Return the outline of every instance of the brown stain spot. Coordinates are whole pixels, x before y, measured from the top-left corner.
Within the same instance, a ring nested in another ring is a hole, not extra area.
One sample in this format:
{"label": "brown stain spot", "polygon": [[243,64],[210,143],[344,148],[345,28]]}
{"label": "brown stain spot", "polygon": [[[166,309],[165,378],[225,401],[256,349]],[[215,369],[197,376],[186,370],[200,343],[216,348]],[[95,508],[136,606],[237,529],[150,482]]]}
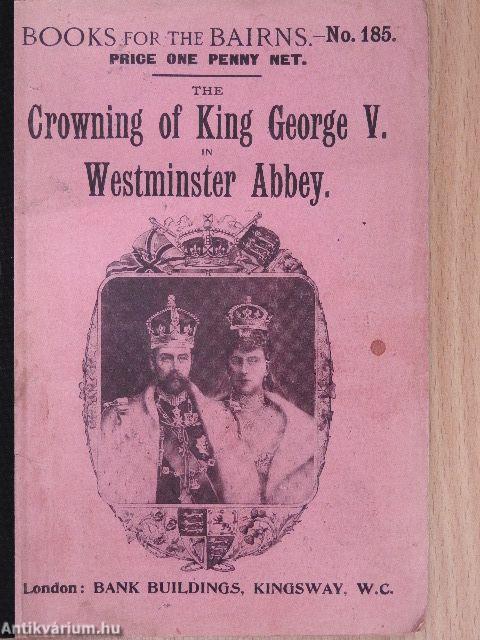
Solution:
{"label": "brown stain spot", "polygon": [[386,345],[385,344],[382,340],[376,339],[371,344],[370,348],[372,352],[374,355],[379,356],[383,355],[386,349]]}

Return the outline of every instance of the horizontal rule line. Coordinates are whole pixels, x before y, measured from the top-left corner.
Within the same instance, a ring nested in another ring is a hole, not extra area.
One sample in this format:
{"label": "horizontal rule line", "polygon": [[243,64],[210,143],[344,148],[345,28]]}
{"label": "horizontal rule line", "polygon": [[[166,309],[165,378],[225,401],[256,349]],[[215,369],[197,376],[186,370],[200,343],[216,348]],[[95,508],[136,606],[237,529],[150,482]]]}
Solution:
{"label": "horizontal rule line", "polygon": [[191,74],[171,73],[173,74],[165,73],[153,73],[152,76],[157,77],[175,77],[208,78],[260,78],[263,76],[259,74],[195,74]]}

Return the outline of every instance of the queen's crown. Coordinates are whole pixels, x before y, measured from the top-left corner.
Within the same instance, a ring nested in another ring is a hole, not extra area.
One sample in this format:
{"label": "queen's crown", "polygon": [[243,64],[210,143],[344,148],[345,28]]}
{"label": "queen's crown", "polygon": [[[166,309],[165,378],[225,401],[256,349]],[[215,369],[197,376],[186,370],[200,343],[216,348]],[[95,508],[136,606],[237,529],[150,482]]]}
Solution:
{"label": "queen's crown", "polygon": [[246,296],[244,302],[233,307],[229,311],[227,315],[230,323],[230,329],[238,332],[240,337],[249,337],[253,331],[267,331],[271,317],[266,309],[258,305],[253,304],[250,296]]}

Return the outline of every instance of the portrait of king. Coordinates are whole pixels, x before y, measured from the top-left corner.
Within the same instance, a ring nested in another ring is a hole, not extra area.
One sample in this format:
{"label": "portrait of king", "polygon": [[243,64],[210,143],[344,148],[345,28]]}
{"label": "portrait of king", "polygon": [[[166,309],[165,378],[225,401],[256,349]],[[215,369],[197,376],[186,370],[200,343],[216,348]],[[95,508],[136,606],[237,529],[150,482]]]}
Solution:
{"label": "portrait of king", "polygon": [[222,501],[221,487],[214,453],[208,437],[208,426],[221,418],[222,408],[214,401],[207,399],[189,379],[196,331],[199,320],[195,315],[177,307],[174,295],[169,295],[166,307],[148,319],[146,324],[150,341],[150,363],[154,380],[139,394],[130,398],[120,398],[106,405],[102,414],[98,466],[99,493],[110,503],[216,503]]}

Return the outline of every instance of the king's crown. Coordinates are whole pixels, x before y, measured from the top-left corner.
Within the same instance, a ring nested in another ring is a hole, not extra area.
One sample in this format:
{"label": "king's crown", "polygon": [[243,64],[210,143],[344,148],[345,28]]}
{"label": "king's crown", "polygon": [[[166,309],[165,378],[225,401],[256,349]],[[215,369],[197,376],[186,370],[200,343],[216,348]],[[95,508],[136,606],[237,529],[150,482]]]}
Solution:
{"label": "king's crown", "polygon": [[158,312],[149,318],[146,323],[148,332],[150,337],[150,344],[152,350],[170,344],[181,347],[189,348],[193,348],[195,335],[199,321],[197,317],[187,311],[176,306],[175,295],[169,294],[167,301],[167,307]]}

